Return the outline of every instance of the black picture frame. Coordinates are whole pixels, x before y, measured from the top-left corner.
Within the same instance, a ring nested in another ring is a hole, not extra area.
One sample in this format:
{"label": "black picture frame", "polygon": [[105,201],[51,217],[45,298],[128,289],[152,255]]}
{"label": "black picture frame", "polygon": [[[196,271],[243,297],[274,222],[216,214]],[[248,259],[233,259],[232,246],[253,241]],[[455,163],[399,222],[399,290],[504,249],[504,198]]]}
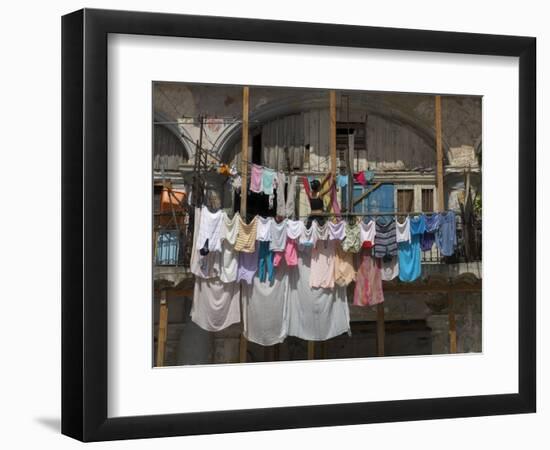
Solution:
{"label": "black picture frame", "polygon": [[[531,37],[479,34],[233,18],[84,9],[62,17],[62,433],[83,441],[92,441],[261,430],[464,417],[536,412],[536,39]],[[507,56],[519,57],[519,214],[518,233],[521,238],[519,248],[519,386],[518,393],[461,397],[306,406],[107,418],[108,383],[107,378],[107,244],[107,38],[110,33],[334,46]]]}

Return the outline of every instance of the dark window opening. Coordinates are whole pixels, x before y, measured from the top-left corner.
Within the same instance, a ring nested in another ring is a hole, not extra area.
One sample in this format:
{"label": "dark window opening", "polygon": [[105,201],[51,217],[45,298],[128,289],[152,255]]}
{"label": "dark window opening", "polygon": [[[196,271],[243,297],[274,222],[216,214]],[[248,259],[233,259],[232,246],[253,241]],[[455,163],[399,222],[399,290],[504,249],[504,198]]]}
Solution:
{"label": "dark window opening", "polygon": [[261,165],[262,163],[262,142],[261,133],[257,134],[252,137],[252,162],[255,164]]}
{"label": "dark window opening", "polygon": [[434,192],[431,188],[429,189],[422,189],[422,211],[433,211],[434,206],[433,201]]}
{"label": "dark window opening", "polygon": [[414,211],[414,191],[411,189],[398,189],[397,194],[397,208],[398,212],[402,213],[406,213]]}

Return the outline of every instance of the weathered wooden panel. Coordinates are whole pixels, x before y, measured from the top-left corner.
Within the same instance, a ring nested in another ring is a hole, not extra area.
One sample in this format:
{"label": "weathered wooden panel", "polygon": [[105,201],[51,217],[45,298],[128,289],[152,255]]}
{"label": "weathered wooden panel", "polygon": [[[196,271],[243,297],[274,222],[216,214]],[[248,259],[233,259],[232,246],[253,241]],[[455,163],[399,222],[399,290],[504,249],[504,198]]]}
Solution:
{"label": "weathered wooden panel", "polygon": [[429,140],[408,124],[401,123],[375,115],[370,115],[367,124],[367,159],[371,168],[384,169],[400,169],[431,168],[435,166],[435,146]]}
{"label": "weathered wooden panel", "polygon": [[166,170],[177,170],[179,166],[187,161],[187,153],[181,141],[169,130],[165,126],[154,126],[154,158],[153,165],[155,170],[159,170],[163,168]]}

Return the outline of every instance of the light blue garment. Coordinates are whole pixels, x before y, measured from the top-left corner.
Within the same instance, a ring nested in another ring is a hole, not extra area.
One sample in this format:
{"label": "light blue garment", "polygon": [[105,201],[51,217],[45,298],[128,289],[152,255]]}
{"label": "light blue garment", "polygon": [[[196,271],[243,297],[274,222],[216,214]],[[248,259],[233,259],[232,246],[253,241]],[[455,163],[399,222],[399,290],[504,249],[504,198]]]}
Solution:
{"label": "light blue garment", "polygon": [[456,230],[456,223],[455,214],[452,210],[448,212],[440,214],[439,225],[435,235],[436,244],[443,256],[453,256],[455,247],[457,245]]}
{"label": "light blue garment", "polygon": [[276,175],[275,171],[273,169],[265,168],[264,169],[262,175],[261,184],[262,190],[265,195],[273,196],[273,185],[274,179]]}
{"label": "light blue garment", "polygon": [[348,184],[348,175],[343,175],[339,174],[337,177],[336,185],[341,188],[346,187]]}
{"label": "light blue garment", "polygon": [[426,219],[424,215],[422,213],[422,215],[410,218],[410,228],[411,236],[414,235],[422,235],[426,230]]}
{"label": "light blue garment", "polygon": [[417,279],[421,274],[421,257],[420,242],[421,234],[411,234],[411,242],[402,242],[398,243],[399,274],[399,279],[404,282],[411,282]]}
{"label": "light blue garment", "polygon": [[411,282],[417,279],[421,274],[421,244],[420,246],[421,237],[426,230],[426,220],[424,215],[413,217],[410,218],[411,242],[402,242],[398,244],[399,270],[399,277],[401,281],[407,282]]}
{"label": "light blue garment", "polygon": [[425,220],[426,224],[426,230],[421,239],[421,251],[431,251],[433,244],[435,241],[435,234],[439,226],[440,214],[436,213],[430,216],[426,216]]}

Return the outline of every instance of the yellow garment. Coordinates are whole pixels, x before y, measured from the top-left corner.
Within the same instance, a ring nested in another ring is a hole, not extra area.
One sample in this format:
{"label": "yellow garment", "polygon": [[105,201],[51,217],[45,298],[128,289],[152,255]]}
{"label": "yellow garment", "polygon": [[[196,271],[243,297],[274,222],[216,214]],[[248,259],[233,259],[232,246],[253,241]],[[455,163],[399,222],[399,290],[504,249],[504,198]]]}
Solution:
{"label": "yellow garment", "polygon": [[230,170],[229,166],[225,164],[221,164],[221,165],[219,168],[219,173],[222,175],[229,176],[230,174]]}
{"label": "yellow garment", "polygon": [[245,223],[240,216],[238,216],[239,224],[239,228],[234,249],[235,251],[239,251],[247,253],[253,253],[255,250],[255,246],[257,230],[257,216],[248,224]]}
{"label": "yellow garment", "polygon": [[352,253],[346,252],[342,249],[339,242],[336,247],[335,268],[335,283],[340,286],[346,286],[350,283],[356,279],[356,271],[354,267],[354,258]]}

